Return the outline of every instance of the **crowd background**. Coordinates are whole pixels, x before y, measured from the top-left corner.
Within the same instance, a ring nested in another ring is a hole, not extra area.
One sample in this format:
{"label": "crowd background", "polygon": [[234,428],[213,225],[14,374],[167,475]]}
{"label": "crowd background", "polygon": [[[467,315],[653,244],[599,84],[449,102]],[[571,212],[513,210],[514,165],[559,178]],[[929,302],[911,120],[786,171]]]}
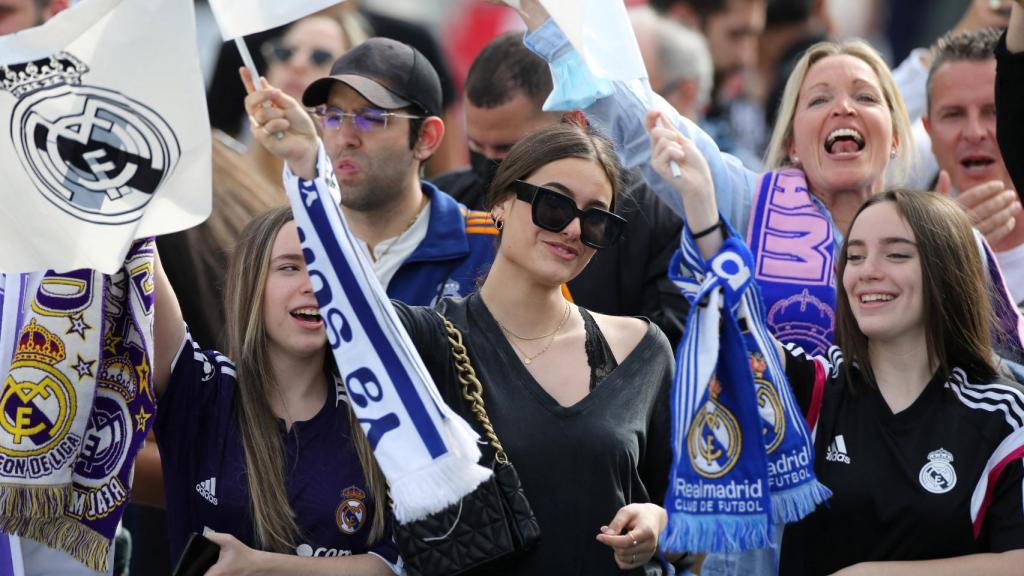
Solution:
{"label": "crowd background", "polygon": [[[414,35],[427,44],[433,44],[433,53],[420,47],[431,58],[440,75],[444,92],[446,135],[442,148],[427,166],[427,178],[465,167],[469,163],[462,93],[471,63],[486,43],[505,32],[525,29],[519,17],[509,9],[475,0],[348,0],[347,7],[358,22],[385,22]],[[787,7],[809,11],[818,35],[838,39],[857,37],[867,40],[894,68],[916,48],[931,46],[940,36],[954,27],[978,0],[765,0],[770,26],[785,21]],[[206,1],[196,1],[199,50],[207,83],[212,126],[225,132],[214,143],[214,157],[230,163],[234,158],[225,150],[250,144],[241,104],[242,89],[235,75],[234,48],[223,43]],[[723,148],[728,148],[752,168],[758,168],[771,126],[763,110],[771,108],[771,76],[779,73],[747,61],[748,66],[733,67],[727,86],[717,74],[715,92],[699,114],[715,113],[716,102],[727,92],[727,100],[738,103],[728,114],[727,123],[744,128],[743,140],[731,148],[727,135],[709,129]],[[134,536],[129,574],[165,574],[171,572],[163,520],[159,507],[164,497],[159,493],[148,493],[138,488],[160,484],[158,480],[145,481],[137,475],[135,500],[155,505],[135,505],[124,521]],[[740,38],[761,55],[770,53],[763,29],[739,31]],[[268,189],[250,206],[238,208],[252,214],[276,202]],[[236,230],[224,232],[225,237],[198,236],[194,241],[225,245]],[[250,50],[262,62],[261,49],[265,39],[250,39]],[[640,8],[648,3],[644,0],[627,0],[627,6]],[[194,271],[181,271],[182,277],[200,278]],[[260,183],[243,183],[248,189],[260,189]],[[921,185],[929,188],[935,183],[933,176]],[[202,316],[216,316],[217,311],[201,311]],[[215,204],[215,217],[224,211]],[[219,260],[207,266],[223,266]],[[215,336],[204,341],[215,342]]]}

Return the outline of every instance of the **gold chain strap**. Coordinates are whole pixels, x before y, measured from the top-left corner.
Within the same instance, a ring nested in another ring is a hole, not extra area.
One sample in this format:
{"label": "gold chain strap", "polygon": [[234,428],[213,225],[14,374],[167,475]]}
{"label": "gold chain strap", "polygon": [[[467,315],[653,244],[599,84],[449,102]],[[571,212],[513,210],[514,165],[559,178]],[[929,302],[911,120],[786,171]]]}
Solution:
{"label": "gold chain strap", "polygon": [[463,343],[463,337],[461,333],[446,317],[442,316],[450,344],[458,375],[458,379],[463,389],[463,396],[470,404],[471,410],[484,429],[491,446],[495,449],[495,460],[502,464],[508,464],[509,460],[499,440],[487,414],[482,396],[482,385],[477,376],[468,356],[467,350]]}

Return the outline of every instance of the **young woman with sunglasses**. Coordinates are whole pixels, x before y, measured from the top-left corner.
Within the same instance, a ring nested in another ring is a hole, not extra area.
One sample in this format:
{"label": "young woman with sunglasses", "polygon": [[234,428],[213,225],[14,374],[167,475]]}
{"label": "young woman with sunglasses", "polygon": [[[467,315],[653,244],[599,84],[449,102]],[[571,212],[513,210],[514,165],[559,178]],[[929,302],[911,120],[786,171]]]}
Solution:
{"label": "young woman with sunglasses", "polygon": [[[646,320],[593,314],[572,304],[562,295],[561,286],[580,273],[597,250],[618,241],[624,221],[611,213],[622,170],[610,142],[590,129],[580,117],[539,131],[518,142],[503,162],[491,189],[491,215],[501,232],[497,256],[479,291],[463,299],[443,299],[439,310],[461,330],[472,363],[483,386],[483,395],[492,424],[519,474],[542,531],[540,543],[524,555],[487,574],[641,574],[654,557],[667,514],[661,507],[670,462],[668,392],[673,366],[671,348],[658,328]],[[316,163],[318,142],[309,117],[294,101],[270,88],[251,93],[245,104],[265,130],[254,129],[255,138],[284,159],[292,173],[327,191],[329,178]],[[393,304],[445,400],[469,422],[474,423],[454,374],[449,342],[441,316],[435,310]],[[284,132],[279,140],[270,132]]]}
{"label": "young woman with sunglasses", "polygon": [[[813,358],[797,346],[775,343],[795,396],[815,433],[815,470],[818,479],[834,492],[831,500],[800,522],[784,528],[779,572],[788,575],[1020,574],[1024,555],[1024,389],[997,371],[990,332],[992,313],[985,272],[968,218],[952,200],[930,192],[895,189],[872,195],[854,212],[837,262],[836,346]],[[689,227],[710,232],[692,234],[702,258],[716,256],[728,231],[722,225],[708,164],[691,141],[671,127],[659,127],[652,116],[646,125],[651,134],[653,167],[681,196]],[[669,161],[688,166],[680,178],[672,177]]]}

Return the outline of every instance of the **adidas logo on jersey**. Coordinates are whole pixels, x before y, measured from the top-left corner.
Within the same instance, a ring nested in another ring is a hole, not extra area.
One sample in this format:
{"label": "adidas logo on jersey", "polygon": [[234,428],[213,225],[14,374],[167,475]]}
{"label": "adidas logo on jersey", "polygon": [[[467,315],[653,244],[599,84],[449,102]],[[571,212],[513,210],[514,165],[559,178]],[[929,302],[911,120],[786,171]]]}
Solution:
{"label": "adidas logo on jersey", "polygon": [[216,496],[216,477],[211,477],[211,478],[197,484],[196,487],[197,492],[213,505],[218,505],[218,500]]}
{"label": "adidas logo on jersey", "polygon": [[847,452],[847,449],[843,435],[836,435],[833,440],[832,443],[828,446],[826,454],[826,460],[830,462],[838,462],[846,464],[851,464],[851,460]]}

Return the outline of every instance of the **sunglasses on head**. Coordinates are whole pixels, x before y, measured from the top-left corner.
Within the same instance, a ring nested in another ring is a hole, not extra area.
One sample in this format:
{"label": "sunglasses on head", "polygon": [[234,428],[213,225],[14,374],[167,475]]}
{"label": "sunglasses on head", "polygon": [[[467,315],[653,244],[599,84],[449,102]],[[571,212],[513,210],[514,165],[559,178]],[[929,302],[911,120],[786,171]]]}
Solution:
{"label": "sunglasses on head", "polygon": [[[268,62],[275,61],[283,63],[289,62],[300,50],[294,46],[290,46],[279,43],[268,43],[263,45],[262,50],[264,57]],[[322,68],[329,66],[335,59],[335,55],[327,50],[314,48],[308,52],[308,64],[313,67]]]}
{"label": "sunglasses on head", "polygon": [[627,220],[606,210],[596,208],[578,209],[574,199],[553,189],[531,184],[517,179],[513,184],[517,198],[532,205],[532,223],[543,229],[553,232],[562,232],[576,217],[580,218],[580,239],[582,243],[596,249],[601,249],[613,246],[623,233]]}

